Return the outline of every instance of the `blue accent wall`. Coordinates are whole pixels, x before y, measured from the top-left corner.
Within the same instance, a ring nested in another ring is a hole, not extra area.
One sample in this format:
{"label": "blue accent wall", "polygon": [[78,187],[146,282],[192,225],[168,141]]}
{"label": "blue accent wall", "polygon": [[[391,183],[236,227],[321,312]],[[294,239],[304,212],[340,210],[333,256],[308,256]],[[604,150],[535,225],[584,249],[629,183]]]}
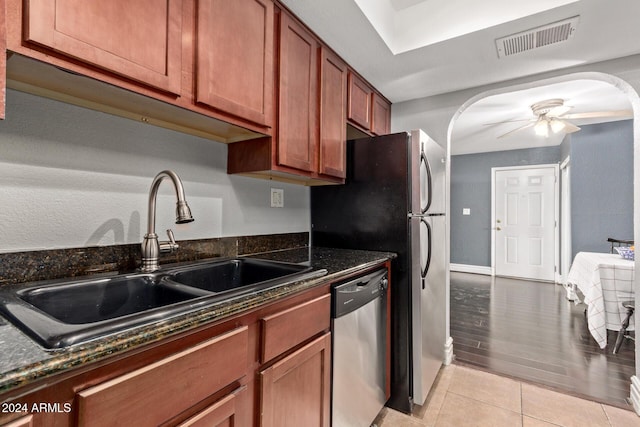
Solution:
{"label": "blue accent wall", "polygon": [[605,241],[609,237],[621,239],[633,239],[633,120],[621,121],[584,126],[581,131],[571,135],[570,159],[571,163],[572,256],[582,251],[595,252],[608,252],[611,246]]}
{"label": "blue accent wall", "polygon": [[[560,146],[451,156],[451,263],[480,266],[491,266],[491,167],[521,166],[543,164],[552,164],[560,162]],[[470,215],[463,215],[463,208],[470,208]]]}
{"label": "blue accent wall", "polygon": [[[569,135],[561,145],[553,147],[460,155],[451,157],[451,263],[480,266],[491,266],[491,167],[502,167],[560,163],[570,154],[571,164],[572,244],[573,254],[582,251],[609,252],[610,246],[606,241],[607,237],[633,239],[633,120],[582,126],[582,131]],[[464,207],[471,209],[471,215],[462,215]]]}

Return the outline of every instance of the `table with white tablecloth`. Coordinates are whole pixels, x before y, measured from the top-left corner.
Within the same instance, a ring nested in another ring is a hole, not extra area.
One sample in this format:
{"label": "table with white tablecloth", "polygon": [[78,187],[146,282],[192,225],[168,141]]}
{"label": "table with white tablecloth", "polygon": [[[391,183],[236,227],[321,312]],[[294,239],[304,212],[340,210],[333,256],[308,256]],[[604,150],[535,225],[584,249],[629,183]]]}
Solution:
{"label": "table with white tablecloth", "polygon": [[[624,259],[619,254],[580,252],[576,256],[571,267],[566,283],[577,287],[584,296],[584,302],[587,306],[587,318],[589,330],[594,339],[598,342],[601,349],[607,345],[607,329],[614,330],[619,330],[627,312],[622,306],[621,302],[635,300],[633,287],[634,273],[634,261]],[[633,331],[633,321],[627,329]]]}

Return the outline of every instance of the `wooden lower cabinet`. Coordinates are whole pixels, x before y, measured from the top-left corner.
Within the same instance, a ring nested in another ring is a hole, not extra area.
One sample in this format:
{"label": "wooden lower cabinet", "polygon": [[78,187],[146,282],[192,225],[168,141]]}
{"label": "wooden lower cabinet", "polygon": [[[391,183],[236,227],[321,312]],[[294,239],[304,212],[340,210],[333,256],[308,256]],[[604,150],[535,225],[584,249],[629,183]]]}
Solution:
{"label": "wooden lower cabinet", "polygon": [[311,338],[330,328],[330,322],[331,298],[329,294],[261,318],[262,331],[261,362],[266,363],[285,353]]}
{"label": "wooden lower cabinet", "polygon": [[[261,424],[271,426],[329,426],[331,350],[330,319],[330,282],[318,286],[226,319],[133,351],[129,354],[114,355],[113,360],[101,362],[48,379],[46,384],[31,384],[31,390],[20,389],[0,394],[0,402],[12,405],[23,413],[0,413],[0,426],[23,427],[124,426],[220,426],[255,427]],[[58,404],[58,411],[31,411],[42,403]]]}
{"label": "wooden lower cabinet", "polygon": [[78,408],[78,425],[90,427],[111,426],[115,415],[119,422],[127,425],[144,426],[156,426],[166,422],[237,380],[245,375],[249,339],[247,327],[241,327],[152,364],[93,387],[81,391],[77,394]]}
{"label": "wooden lower cabinet", "polygon": [[241,407],[238,403],[246,394],[246,387],[242,387],[198,413],[184,422],[179,424],[178,427],[222,427],[227,426],[231,427],[244,425],[238,419],[241,414]]}
{"label": "wooden lower cabinet", "polygon": [[301,426],[310,427],[329,427],[330,423],[331,348],[331,333],[326,333],[268,368],[260,372],[261,388],[261,427],[297,427]]}
{"label": "wooden lower cabinet", "polygon": [[3,425],[3,427],[32,427],[34,426],[33,421],[33,417],[32,415],[28,415]]}

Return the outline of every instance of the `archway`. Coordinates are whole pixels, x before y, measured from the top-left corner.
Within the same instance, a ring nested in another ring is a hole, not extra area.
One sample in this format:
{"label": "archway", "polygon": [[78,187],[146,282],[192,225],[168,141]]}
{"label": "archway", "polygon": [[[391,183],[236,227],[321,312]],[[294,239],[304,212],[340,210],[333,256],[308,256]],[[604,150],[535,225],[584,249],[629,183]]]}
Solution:
{"label": "archway", "polygon": [[[505,93],[530,89],[542,86],[581,79],[605,82],[624,93],[628,98],[633,110],[634,170],[634,178],[633,201],[634,213],[633,221],[634,229],[634,240],[640,241],[640,130],[637,124],[640,117],[640,98],[635,90],[626,82],[618,77],[602,73],[592,72],[585,72],[566,75],[509,87],[486,91],[470,98],[455,113],[449,124],[447,135],[447,180],[448,184],[447,195],[447,215],[451,218],[451,159],[453,136],[456,122],[463,113],[474,104],[485,98]],[[636,342],[635,347],[635,357],[636,361],[635,374],[631,379],[630,397],[636,411],[640,414],[640,356],[640,343]],[[640,300],[638,293],[640,289],[640,280],[636,274],[634,284],[636,296],[636,303]],[[451,238],[451,220],[447,224],[447,243]],[[640,327],[640,322],[636,316],[635,325],[637,331]],[[636,270],[638,267],[638,261],[635,262]]]}

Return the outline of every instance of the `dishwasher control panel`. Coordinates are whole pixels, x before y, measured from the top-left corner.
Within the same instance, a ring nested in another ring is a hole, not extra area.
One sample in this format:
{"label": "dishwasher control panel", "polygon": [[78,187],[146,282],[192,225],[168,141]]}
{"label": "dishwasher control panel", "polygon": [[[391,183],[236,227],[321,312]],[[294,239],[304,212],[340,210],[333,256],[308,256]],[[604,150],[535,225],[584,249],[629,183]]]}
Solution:
{"label": "dishwasher control panel", "polygon": [[375,299],[384,296],[388,286],[387,269],[380,269],[368,274],[351,279],[345,282],[334,285],[332,289],[333,298],[332,299],[332,317],[337,318],[347,314]]}

